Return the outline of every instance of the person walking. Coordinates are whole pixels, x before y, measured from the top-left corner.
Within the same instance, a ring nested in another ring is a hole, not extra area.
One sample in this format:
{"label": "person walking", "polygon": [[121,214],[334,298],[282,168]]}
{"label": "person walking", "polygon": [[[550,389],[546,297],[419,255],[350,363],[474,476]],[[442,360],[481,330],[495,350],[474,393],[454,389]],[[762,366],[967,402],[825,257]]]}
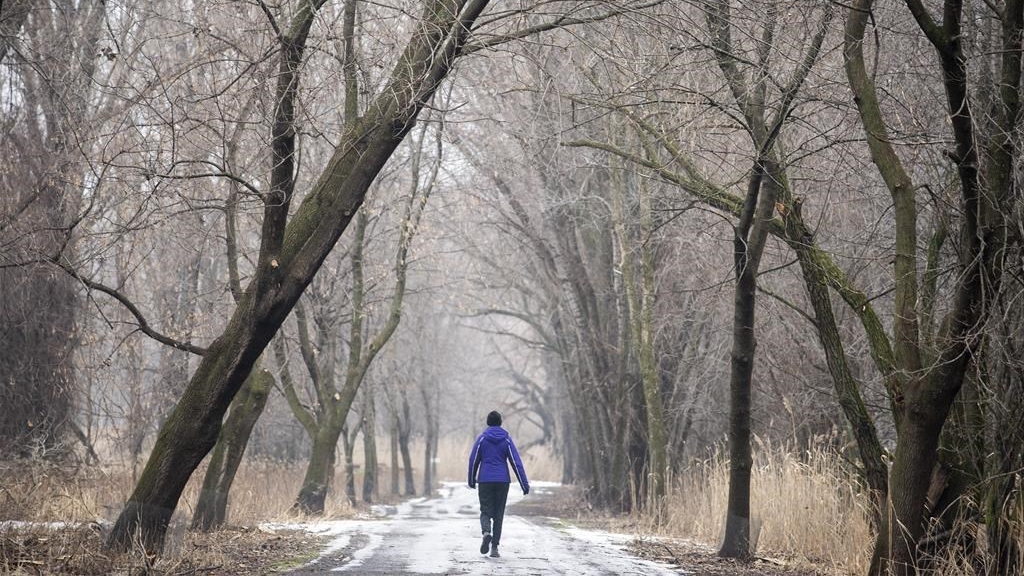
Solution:
{"label": "person walking", "polygon": [[524,496],[529,493],[529,483],[519,454],[512,439],[507,431],[501,427],[503,417],[496,411],[491,411],[486,418],[487,427],[478,437],[471,452],[469,461],[468,484],[471,489],[477,488],[479,497],[482,538],[480,553],[487,554],[489,549],[491,557],[500,558],[498,550],[501,535],[504,512],[511,480],[507,464],[512,464]]}

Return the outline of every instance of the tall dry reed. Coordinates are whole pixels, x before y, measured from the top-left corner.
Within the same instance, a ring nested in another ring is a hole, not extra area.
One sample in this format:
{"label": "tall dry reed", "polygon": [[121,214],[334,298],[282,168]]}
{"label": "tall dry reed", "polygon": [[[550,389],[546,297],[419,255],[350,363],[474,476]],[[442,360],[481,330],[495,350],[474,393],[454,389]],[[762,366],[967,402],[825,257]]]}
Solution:
{"label": "tall dry reed", "polygon": [[[752,537],[756,539],[757,550],[783,555],[821,568],[851,573],[865,573],[870,557],[871,537],[868,502],[849,477],[849,472],[836,455],[824,450],[812,450],[799,454],[761,444],[752,471],[751,501]],[[727,459],[720,452],[677,473],[665,499],[661,519],[647,513],[640,517],[642,530],[668,536],[688,538],[714,544],[721,543],[727,504],[729,471]]]}

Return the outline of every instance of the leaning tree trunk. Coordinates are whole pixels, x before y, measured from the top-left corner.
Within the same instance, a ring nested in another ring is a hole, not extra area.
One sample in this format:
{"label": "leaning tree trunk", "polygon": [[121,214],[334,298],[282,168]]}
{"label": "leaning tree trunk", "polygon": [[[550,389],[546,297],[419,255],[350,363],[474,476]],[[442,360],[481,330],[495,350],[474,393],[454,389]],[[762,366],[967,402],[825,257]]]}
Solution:
{"label": "leaning tree trunk", "polygon": [[224,424],[216,445],[211,455],[198,502],[192,520],[192,528],[205,531],[219,528],[225,524],[227,519],[227,505],[229,493],[246,448],[252,430],[263,411],[274,380],[269,372],[262,370],[252,373],[243,388],[235,399],[228,417]]}
{"label": "leaning tree trunk", "polygon": [[[224,414],[259,357],[354,216],[374,179],[413,125],[421,109],[447,75],[460,52],[477,17],[488,4],[487,0],[469,4],[461,14],[453,15],[436,0],[425,5],[422,19],[402,52],[386,86],[358,122],[348,127],[315,185],[286,225],[288,198],[271,198],[266,210],[261,250],[254,277],[221,335],[210,345],[178,404],[161,429],[147,465],[107,539],[108,546],[125,550],[138,541],[148,552],[160,552],[168,525],[182,492],[191,475],[216,442]],[[287,84],[297,83],[297,69],[317,4],[306,4],[287,38],[289,49],[282,53],[294,61]]]}
{"label": "leaning tree trunk", "polygon": [[[275,380],[269,372],[261,371],[257,362],[254,374],[250,375],[240,393],[233,402],[227,419],[212,453],[192,521],[192,529],[209,530],[221,527],[227,521],[227,503],[237,470],[243,457],[251,433],[266,405],[270,389]],[[225,209],[225,245],[227,260],[229,290],[236,304],[243,294],[238,264],[238,248],[237,209],[241,192],[239,183],[233,180],[229,184],[229,194]],[[239,145],[244,132],[246,111],[236,125],[226,147],[225,163],[229,172],[236,172]],[[272,172],[271,189],[293,189],[294,169],[277,169]],[[292,146],[294,137],[290,131],[283,130],[276,136]],[[251,109],[248,103],[244,110]]]}
{"label": "leaning tree trunk", "polygon": [[888,469],[883,457],[884,453],[876,428],[864,402],[848,362],[834,314],[826,277],[827,271],[827,258],[814,243],[812,234],[803,219],[801,203],[793,198],[787,182],[783,181],[781,199],[784,205],[785,237],[786,241],[796,254],[801,270],[805,288],[815,313],[815,326],[834,385],[837,399],[854,437],[863,468],[863,477],[873,504],[872,517],[875,527],[880,524],[888,491]]}

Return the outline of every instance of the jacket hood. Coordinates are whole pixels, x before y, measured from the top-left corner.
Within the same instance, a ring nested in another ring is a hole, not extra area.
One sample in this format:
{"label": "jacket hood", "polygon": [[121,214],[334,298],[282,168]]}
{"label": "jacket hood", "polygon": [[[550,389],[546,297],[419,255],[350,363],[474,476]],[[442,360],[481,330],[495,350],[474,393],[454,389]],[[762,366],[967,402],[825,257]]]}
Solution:
{"label": "jacket hood", "polygon": [[483,435],[487,441],[497,443],[506,441],[509,437],[508,431],[499,426],[489,426],[483,433]]}

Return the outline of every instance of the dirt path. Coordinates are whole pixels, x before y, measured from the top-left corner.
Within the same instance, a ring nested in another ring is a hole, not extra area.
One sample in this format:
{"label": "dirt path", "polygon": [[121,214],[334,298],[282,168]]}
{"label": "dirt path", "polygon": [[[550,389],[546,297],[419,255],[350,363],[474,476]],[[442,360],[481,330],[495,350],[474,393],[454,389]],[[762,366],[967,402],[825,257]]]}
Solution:
{"label": "dirt path", "polygon": [[389,510],[387,516],[378,520],[326,522],[317,527],[333,538],[320,558],[290,573],[296,575],[320,574],[334,572],[373,575],[547,575],[564,574],[602,576],[626,574],[649,576],[667,576],[685,572],[638,558],[624,551],[630,537],[578,529],[543,515],[544,503],[557,497],[554,486],[535,486],[525,501],[515,486],[510,492],[501,545],[502,558],[494,559],[479,554],[479,523],[476,491],[449,483],[436,498],[415,500]]}

